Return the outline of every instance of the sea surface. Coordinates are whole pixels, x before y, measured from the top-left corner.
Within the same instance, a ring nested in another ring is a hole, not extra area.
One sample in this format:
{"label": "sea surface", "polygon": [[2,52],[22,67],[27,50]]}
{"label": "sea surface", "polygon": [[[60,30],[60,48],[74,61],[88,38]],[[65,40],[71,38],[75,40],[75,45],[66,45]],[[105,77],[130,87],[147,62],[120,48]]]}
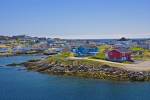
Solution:
{"label": "sea surface", "polygon": [[11,63],[15,63],[27,61],[27,60],[40,58],[43,56],[39,56],[35,55],[37,56],[24,56],[4,57],[0,57],[0,100],[150,100],[150,82],[124,82],[106,81],[102,80],[88,79],[73,77],[69,77],[50,75],[43,74],[36,72],[28,71],[23,67],[14,67],[4,66]]}

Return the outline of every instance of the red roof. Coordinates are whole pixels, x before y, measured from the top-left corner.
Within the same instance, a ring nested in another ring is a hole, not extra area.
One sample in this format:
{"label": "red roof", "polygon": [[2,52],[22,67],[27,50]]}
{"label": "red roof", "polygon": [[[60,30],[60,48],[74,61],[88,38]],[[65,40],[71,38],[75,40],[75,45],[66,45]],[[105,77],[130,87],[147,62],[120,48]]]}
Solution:
{"label": "red roof", "polygon": [[130,58],[130,52],[122,52],[118,50],[110,50],[112,51],[108,51],[107,53],[110,59],[111,57],[113,59],[114,58],[119,59],[123,57],[127,57]]}

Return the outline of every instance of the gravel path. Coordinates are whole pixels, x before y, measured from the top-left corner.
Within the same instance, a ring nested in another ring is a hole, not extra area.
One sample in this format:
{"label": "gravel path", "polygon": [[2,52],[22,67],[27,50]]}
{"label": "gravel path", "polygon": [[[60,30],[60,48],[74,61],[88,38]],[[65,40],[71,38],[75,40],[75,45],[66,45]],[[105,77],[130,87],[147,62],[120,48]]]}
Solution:
{"label": "gravel path", "polygon": [[150,61],[144,61],[134,64],[128,64],[113,62],[104,60],[94,59],[90,59],[86,57],[85,58],[73,57],[68,58],[71,59],[78,60],[82,59],[96,61],[106,64],[110,65],[110,66],[122,68],[127,70],[138,71],[150,71]]}

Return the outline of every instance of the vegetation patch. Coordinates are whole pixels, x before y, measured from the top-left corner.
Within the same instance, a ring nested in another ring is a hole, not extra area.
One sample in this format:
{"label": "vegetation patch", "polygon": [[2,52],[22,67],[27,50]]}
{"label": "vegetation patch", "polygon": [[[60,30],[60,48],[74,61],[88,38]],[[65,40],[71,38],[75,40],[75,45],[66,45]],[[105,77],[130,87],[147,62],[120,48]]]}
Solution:
{"label": "vegetation patch", "polygon": [[105,60],[106,58],[105,54],[106,50],[110,47],[107,45],[101,45],[103,46],[99,46],[99,53],[95,56],[94,56],[90,58],[96,59],[100,59]]}

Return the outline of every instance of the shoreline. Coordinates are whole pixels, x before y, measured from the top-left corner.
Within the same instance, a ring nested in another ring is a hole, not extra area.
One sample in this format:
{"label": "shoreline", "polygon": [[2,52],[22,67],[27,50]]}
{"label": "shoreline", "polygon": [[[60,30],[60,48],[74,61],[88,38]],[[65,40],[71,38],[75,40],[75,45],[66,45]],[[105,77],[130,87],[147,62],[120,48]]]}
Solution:
{"label": "shoreline", "polygon": [[106,64],[113,67],[122,68],[126,70],[137,71],[150,71],[150,66],[149,68],[150,62],[150,60],[141,61],[138,63],[127,64],[125,63],[114,62],[106,60],[96,59],[86,58],[88,57],[82,58],[74,57],[70,57],[67,59],[78,60],[82,60],[83,59],[88,60],[95,61]]}
{"label": "shoreline", "polygon": [[[100,79],[106,80],[123,81],[150,81],[150,71],[136,71],[128,70],[121,68],[115,67],[108,65],[104,64],[100,64],[97,66],[92,66],[87,64],[87,65],[80,64],[81,61],[81,64],[83,60],[71,60],[72,64],[66,65],[62,62],[52,61],[54,62],[48,62],[44,60],[40,60],[36,61],[30,61],[23,63],[23,67],[24,66],[29,70],[35,71],[48,74],[60,75],[67,76],[71,76],[87,78]],[[77,63],[78,61],[78,64],[74,64]],[[66,59],[65,61],[67,61]]]}
{"label": "shoreline", "polygon": [[[72,57],[62,58],[54,56],[50,56],[43,59],[36,59],[30,60],[26,62],[20,63],[14,63],[6,65],[7,66],[23,66],[28,70],[44,73],[48,74],[68,76],[72,76],[79,77],[97,79],[109,80],[120,81],[150,81],[150,70],[136,70],[130,66],[129,68],[121,65],[127,65],[125,64],[119,63],[106,61],[94,59],[82,58],[75,59]],[[31,55],[35,55],[33,54],[28,54]],[[19,56],[21,55],[16,55]]]}
{"label": "shoreline", "polygon": [[17,56],[30,55],[43,55],[47,56],[45,54],[41,53],[19,53],[17,54],[6,54],[0,55],[0,57],[6,57]]}

